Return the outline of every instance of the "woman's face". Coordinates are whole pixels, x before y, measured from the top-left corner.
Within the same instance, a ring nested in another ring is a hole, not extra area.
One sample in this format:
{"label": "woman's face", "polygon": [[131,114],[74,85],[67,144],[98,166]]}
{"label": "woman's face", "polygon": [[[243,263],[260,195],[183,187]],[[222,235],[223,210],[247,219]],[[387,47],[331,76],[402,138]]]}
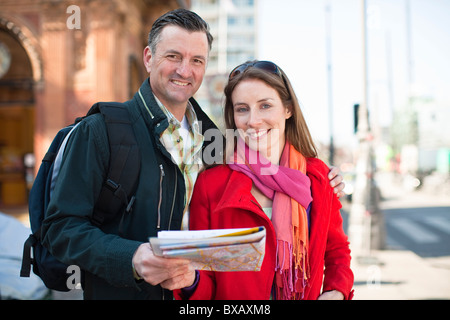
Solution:
{"label": "woman's face", "polygon": [[232,100],[235,124],[241,136],[251,149],[258,151],[273,163],[278,163],[285,144],[285,128],[286,120],[292,116],[290,109],[284,106],[279,96],[277,91],[263,81],[256,79],[247,79],[240,82],[234,89],[232,93]]}

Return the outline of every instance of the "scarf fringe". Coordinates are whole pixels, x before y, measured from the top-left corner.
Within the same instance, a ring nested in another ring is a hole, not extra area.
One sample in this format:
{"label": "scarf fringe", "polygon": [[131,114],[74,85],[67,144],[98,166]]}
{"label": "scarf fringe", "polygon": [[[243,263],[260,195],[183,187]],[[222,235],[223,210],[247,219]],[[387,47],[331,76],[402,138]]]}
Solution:
{"label": "scarf fringe", "polygon": [[307,249],[304,244],[300,241],[299,246],[295,246],[295,251],[292,245],[285,241],[277,240],[277,258],[275,271],[277,280],[274,284],[276,286],[274,291],[276,300],[296,300],[303,299],[306,286],[308,285],[309,274]]}

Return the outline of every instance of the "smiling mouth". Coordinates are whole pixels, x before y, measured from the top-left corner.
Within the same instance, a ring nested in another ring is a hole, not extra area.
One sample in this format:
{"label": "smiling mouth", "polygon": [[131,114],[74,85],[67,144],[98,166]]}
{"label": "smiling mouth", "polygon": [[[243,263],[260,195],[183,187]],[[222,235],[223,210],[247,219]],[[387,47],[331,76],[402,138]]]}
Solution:
{"label": "smiling mouth", "polygon": [[251,132],[247,132],[247,135],[251,138],[257,140],[255,139],[259,139],[268,134],[271,130],[272,129],[267,129],[269,130],[260,130]]}
{"label": "smiling mouth", "polygon": [[179,86],[181,86],[185,87],[186,86],[190,84],[187,82],[183,82],[176,80],[172,80],[171,82],[176,85]]}

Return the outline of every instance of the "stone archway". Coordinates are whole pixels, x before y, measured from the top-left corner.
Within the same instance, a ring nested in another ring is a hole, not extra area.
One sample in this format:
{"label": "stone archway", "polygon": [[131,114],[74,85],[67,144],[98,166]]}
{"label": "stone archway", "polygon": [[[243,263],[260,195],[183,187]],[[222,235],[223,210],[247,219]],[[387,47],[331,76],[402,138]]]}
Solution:
{"label": "stone archway", "polygon": [[[31,61],[37,57],[30,58],[31,45],[25,36],[15,24],[2,18],[0,22],[0,138],[0,206],[16,206],[27,205],[27,195],[34,172],[33,163],[28,161],[33,158],[34,150],[35,94],[35,69],[41,67],[34,65]],[[37,74],[40,80],[41,74]]]}

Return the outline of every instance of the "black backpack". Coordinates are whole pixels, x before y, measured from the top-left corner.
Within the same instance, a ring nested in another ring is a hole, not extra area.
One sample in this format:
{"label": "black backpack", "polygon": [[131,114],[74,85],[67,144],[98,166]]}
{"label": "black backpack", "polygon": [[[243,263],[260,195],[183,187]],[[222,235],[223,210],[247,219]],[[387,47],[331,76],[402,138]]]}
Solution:
{"label": "black backpack", "polygon": [[[96,203],[92,219],[93,224],[100,226],[114,219],[117,215],[122,214],[121,222],[125,213],[130,213],[135,199],[134,194],[137,185],[140,168],[140,152],[130,120],[128,111],[124,104],[112,102],[100,102],[93,105],[86,116],[76,119],[74,124],[60,130],[55,137],[43,159],[29,195],[29,212],[30,224],[32,233],[25,242],[20,277],[30,277],[31,264],[33,267],[33,272],[41,278],[46,286],[50,289],[61,291],[69,291],[67,281],[69,277],[68,266],[54,258],[41,243],[41,224],[45,217],[53,186],[52,181],[59,172],[59,168],[61,156],[56,160],[59,151],[64,152],[65,144],[75,126],[86,117],[96,113],[102,113],[107,129],[110,151],[109,169],[108,174]],[[120,224],[118,233],[122,233],[122,223]],[[33,259],[31,255],[31,249],[33,249]]]}

